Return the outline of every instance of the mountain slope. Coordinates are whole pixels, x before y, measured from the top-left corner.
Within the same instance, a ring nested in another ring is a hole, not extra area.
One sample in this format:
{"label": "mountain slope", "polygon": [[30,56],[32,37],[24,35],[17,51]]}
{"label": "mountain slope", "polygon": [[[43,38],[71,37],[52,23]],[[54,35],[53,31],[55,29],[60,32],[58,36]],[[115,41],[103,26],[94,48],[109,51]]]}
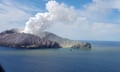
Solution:
{"label": "mountain slope", "polygon": [[30,34],[20,33],[16,32],[13,30],[10,30],[0,33],[0,45],[3,46],[15,47],[26,48],[60,48],[60,45],[57,43],[56,42],[45,39],[41,39],[40,37]]}
{"label": "mountain slope", "polygon": [[79,42],[81,41],[71,40],[64,38],[60,37],[52,33],[48,32],[45,32],[38,35],[40,38],[46,39],[52,41],[54,41],[60,44],[61,47],[66,48],[91,48],[91,44],[87,42],[81,42],[83,41]]}

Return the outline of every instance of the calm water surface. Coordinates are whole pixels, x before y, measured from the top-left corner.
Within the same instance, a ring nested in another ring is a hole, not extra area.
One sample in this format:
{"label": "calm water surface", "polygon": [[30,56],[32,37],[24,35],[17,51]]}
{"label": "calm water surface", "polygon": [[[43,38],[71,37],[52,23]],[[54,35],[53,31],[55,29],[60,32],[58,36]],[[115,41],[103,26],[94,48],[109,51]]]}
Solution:
{"label": "calm water surface", "polygon": [[91,49],[71,49],[67,48],[55,49],[33,49],[29,50],[25,49],[14,49],[2,47],[0,47],[0,65],[1,63],[6,71],[7,72],[120,72],[120,47],[95,47]]}

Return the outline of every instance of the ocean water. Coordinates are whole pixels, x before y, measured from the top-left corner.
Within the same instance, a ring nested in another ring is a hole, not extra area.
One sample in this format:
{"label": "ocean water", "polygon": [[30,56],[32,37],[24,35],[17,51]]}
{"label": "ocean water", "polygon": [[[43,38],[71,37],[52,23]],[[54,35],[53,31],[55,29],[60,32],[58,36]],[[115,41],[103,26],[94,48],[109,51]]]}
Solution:
{"label": "ocean water", "polygon": [[[91,49],[72,49],[68,48],[52,49],[29,49],[31,50],[25,49],[15,49],[3,47],[0,47],[0,64],[2,65],[6,72],[120,72],[120,42],[100,42],[92,42],[93,46],[93,48]],[[114,45],[111,45],[112,44]]]}

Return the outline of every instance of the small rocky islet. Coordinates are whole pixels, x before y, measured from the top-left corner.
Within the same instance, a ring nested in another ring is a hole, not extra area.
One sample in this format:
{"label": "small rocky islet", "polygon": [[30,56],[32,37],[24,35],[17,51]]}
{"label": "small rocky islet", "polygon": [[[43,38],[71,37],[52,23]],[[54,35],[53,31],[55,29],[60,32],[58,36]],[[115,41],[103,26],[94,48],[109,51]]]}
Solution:
{"label": "small rocky islet", "polygon": [[0,33],[0,46],[3,46],[15,48],[25,48],[29,49],[44,48],[90,48],[92,47],[90,43],[86,42],[82,42],[74,40],[70,40],[65,38],[60,37],[52,33],[48,32],[44,32],[39,34],[40,35],[35,35],[26,33],[20,32],[15,29],[10,29],[12,30],[7,30]]}

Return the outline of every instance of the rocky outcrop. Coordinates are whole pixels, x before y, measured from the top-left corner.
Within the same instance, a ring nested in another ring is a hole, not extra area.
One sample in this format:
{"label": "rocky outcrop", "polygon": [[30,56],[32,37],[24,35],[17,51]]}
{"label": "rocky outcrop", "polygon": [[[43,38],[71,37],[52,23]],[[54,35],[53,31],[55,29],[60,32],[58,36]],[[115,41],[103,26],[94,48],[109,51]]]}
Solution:
{"label": "rocky outcrop", "polygon": [[91,44],[86,42],[85,41],[81,47],[81,44],[76,44],[70,47],[73,48],[85,48],[83,47],[87,48],[91,48]]}
{"label": "rocky outcrop", "polygon": [[37,35],[30,34],[24,33],[22,33],[17,30],[11,29],[13,30],[8,30],[1,33],[0,34],[0,46],[5,46],[19,48],[91,48],[91,44],[87,42],[83,42],[72,40],[67,39],[63,38],[60,37],[52,33],[46,32],[41,33]]}
{"label": "rocky outcrop", "polygon": [[0,72],[5,72],[2,66],[0,64]]}

